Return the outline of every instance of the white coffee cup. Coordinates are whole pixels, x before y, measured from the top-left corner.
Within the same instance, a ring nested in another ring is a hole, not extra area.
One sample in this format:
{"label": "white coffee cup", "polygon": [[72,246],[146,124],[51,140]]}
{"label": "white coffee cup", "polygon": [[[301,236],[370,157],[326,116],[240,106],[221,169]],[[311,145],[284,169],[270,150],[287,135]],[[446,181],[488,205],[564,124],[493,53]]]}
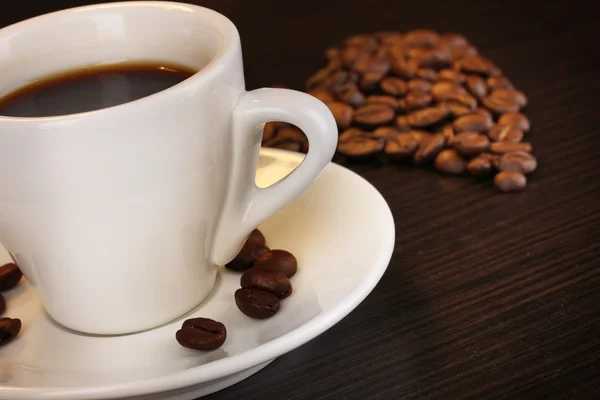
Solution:
{"label": "white coffee cup", "polygon": [[[252,230],[305,190],[331,160],[337,143],[337,130],[333,116],[322,102],[304,93],[282,89],[245,90],[241,46],[237,29],[227,18],[211,10],[190,4],[165,2],[123,2],[80,7],[36,17],[0,30],[0,97],[52,73],[88,66],[131,61],[165,61],[200,69],[194,76],[162,92],[119,106],[66,116],[35,118],[0,117],[0,240],[35,288],[50,316],[67,328],[91,334],[123,334],[149,329],[176,319],[200,304],[213,287],[218,266],[233,259]],[[288,121],[303,130],[309,139],[310,149],[302,164],[287,177],[269,188],[259,189],[254,182],[263,125],[270,120]]]}

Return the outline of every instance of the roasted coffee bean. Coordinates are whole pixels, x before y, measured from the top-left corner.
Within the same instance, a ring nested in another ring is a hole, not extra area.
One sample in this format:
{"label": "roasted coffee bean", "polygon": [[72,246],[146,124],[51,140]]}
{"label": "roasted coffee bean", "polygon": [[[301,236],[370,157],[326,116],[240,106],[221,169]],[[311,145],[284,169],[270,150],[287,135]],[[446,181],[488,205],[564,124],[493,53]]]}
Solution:
{"label": "roasted coffee bean", "polygon": [[392,63],[392,67],[391,69],[393,74],[398,77],[402,79],[408,80],[413,79],[416,75],[419,68],[419,64],[417,60],[411,60],[397,59]]}
{"label": "roasted coffee bean", "polygon": [[382,79],[384,78],[385,74],[377,71],[370,71],[363,75],[360,81],[360,86],[363,91],[367,92],[375,90],[379,85]]}
{"label": "roasted coffee bean", "polygon": [[265,124],[263,131],[262,143],[268,142],[270,140],[275,136],[276,132],[276,126],[273,122],[269,122]]}
{"label": "roasted coffee bean", "polygon": [[483,132],[487,131],[492,127],[492,123],[491,119],[486,118],[483,114],[476,113],[472,113],[461,117],[453,121],[453,127],[456,133],[467,131]]}
{"label": "roasted coffee bean", "polygon": [[488,88],[484,79],[477,75],[468,75],[466,78],[466,85],[470,93],[478,98],[482,98],[486,96],[488,92]]}
{"label": "roasted coffee bean", "polygon": [[519,111],[519,105],[512,100],[507,98],[496,96],[487,96],[482,99],[482,104],[486,107],[491,111],[498,115],[500,114]]}
{"label": "roasted coffee bean", "polygon": [[295,275],[297,271],[297,265],[298,265],[296,257],[291,253],[285,250],[276,249],[263,254],[256,261],[253,268],[260,268],[267,269],[279,272],[286,276],[288,279]]}
{"label": "roasted coffee bean", "polygon": [[351,69],[354,63],[362,58],[365,58],[369,56],[369,49],[366,49],[359,46],[351,46],[345,48],[342,52],[341,57],[345,66]]}
{"label": "roasted coffee bean", "polygon": [[396,118],[395,123],[396,126],[400,132],[409,132],[411,129],[410,125],[409,125],[407,117],[403,115],[401,115]]}
{"label": "roasted coffee bean", "polygon": [[415,79],[408,81],[408,87],[409,91],[413,92],[418,92],[429,93],[431,90],[432,86],[431,82],[428,81],[423,79]]}
{"label": "roasted coffee bean", "polygon": [[421,68],[417,70],[416,77],[419,78],[433,82],[437,80],[438,79],[438,75],[436,71],[434,69],[430,68]]}
{"label": "roasted coffee bean", "polygon": [[250,318],[259,319],[265,319],[271,317],[277,313],[281,306],[280,299],[271,293],[255,289],[237,289],[234,295],[236,304],[239,310]]}
{"label": "roasted coffee bean", "polygon": [[176,340],[181,346],[195,350],[208,351],[216,349],[222,346],[226,340],[227,334],[225,326],[221,323],[208,318],[197,317],[185,320],[181,329],[176,332]]}
{"label": "roasted coffee bean", "polygon": [[323,88],[319,88],[309,91],[308,93],[314,97],[315,97],[324,103],[326,103],[330,102],[334,100],[334,96],[333,95],[330,91]]}
{"label": "roasted coffee bean", "polygon": [[398,78],[393,77],[389,77],[382,80],[380,85],[383,92],[389,95],[398,97],[403,96],[407,93],[408,87],[406,82]]}
{"label": "roasted coffee bean", "polygon": [[0,315],[1,315],[5,312],[6,308],[6,303],[3,295],[0,292]]}
{"label": "roasted coffee bean", "polygon": [[418,147],[418,143],[412,135],[408,133],[401,133],[391,140],[386,143],[384,148],[384,152],[390,159],[398,161],[399,160],[404,160],[412,158]]}
{"label": "roasted coffee bean", "polygon": [[444,136],[446,143],[446,144],[450,145],[453,141],[455,137],[455,133],[453,128],[451,124],[447,124],[449,125],[445,125],[439,132],[436,133],[440,133]]}
{"label": "roasted coffee bean", "polygon": [[494,180],[494,184],[500,191],[505,192],[511,192],[523,190],[527,184],[527,178],[522,173],[513,171],[503,171],[496,174]]}
{"label": "roasted coffee bean", "polygon": [[366,103],[368,104],[372,104],[376,103],[385,104],[395,109],[397,109],[399,105],[398,101],[395,97],[389,96],[375,95],[371,95],[366,98]]}
{"label": "roasted coffee bean", "polygon": [[501,75],[501,70],[497,67],[488,59],[479,55],[465,57],[458,61],[457,66],[462,72],[476,74],[484,76],[497,76]]}
{"label": "roasted coffee bean", "polygon": [[290,127],[283,128],[277,131],[276,136],[279,139],[284,140],[288,140],[300,142],[306,141],[307,139],[303,132],[298,128],[294,126],[288,126]]}
{"label": "roasted coffee bean", "polygon": [[453,69],[444,69],[440,71],[439,70],[438,76],[437,74],[439,80],[442,81],[448,81],[453,82],[458,84],[462,84],[466,81],[466,76],[458,71],[457,71]]}
{"label": "roasted coffee bean", "polygon": [[428,106],[432,103],[432,97],[426,93],[416,92],[412,93],[411,91],[405,98],[399,100],[399,107],[406,112],[410,112],[424,108]]}
{"label": "roasted coffee bean", "polygon": [[385,142],[384,139],[372,137],[358,137],[358,136],[342,142],[338,142],[338,147],[337,149],[339,153],[351,159],[369,159],[377,155],[383,150]]}
{"label": "roasted coffee bean", "polygon": [[375,57],[370,57],[368,58],[364,58],[357,61],[353,64],[352,69],[362,75],[368,72],[372,72],[373,71],[381,73],[383,75],[387,74],[391,67],[391,61],[387,59],[383,58]]}
{"label": "roasted coffee bean", "polygon": [[326,104],[329,109],[333,115],[338,127],[342,131],[348,129],[350,126],[355,112],[353,108],[347,104],[340,102],[335,101]]}
{"label": "roasted coffee bean", "polygon": [[12,318],[0,317],[0,347],[7,344],[17,337],[21,329],[21,319]]}
{"label": "roasted coffee bean", "polygon": [[509,81],[507,77],[503,76],[494,76],[487,79],[487,83],[488,87],[492,90],[497,89],[512,89],[513,87],[512,83]]}
{"label": "roasted coffee bean", "polygon": [[459,61],[467,57],[476,56],[478,53],[477,49],[473,46],[469,44],[464,44],[466,45],[450,46],[451,60],[454,62]]}
{"label": "roasted coffee bean", "polygon": [[452,117],[457,118],[467,115],[472,114],[473,112],[472,108],[456,102],[450,101],[446,101],[439,103],[439,105],[449,110]]}
{"label": "roasted coffee bean", "polygon": [[474,97],[469,94],[465,93],[450,93],[444,98],[445,102],[453,102],[468,108],[474,111],[477,106],[477,101]]}
{"label": "roasted coffee bean", "polygon": [[16,264],[12,263],[8,263],[0,266],[0,292],[7,291],[15,287],[21,279],[22,275],[21,271]]}
{"label": "roasted coffee bean", "polygon": [[412,47],[430,47],[434,45],[438,42],[439,38],[439,34],[433,30],[427,29],[415,29],[406,33],[404,37],[404,42],[407,46]]}
{"label": "roasted coffee bean", "polygon": [[537,161],[535,157],[529,153],[520,151],[515,152],[510,152],[503,154],[500,158],[497,163],[497,169],[501,171],[514,171],[519,172],[523,174],[528,174],[534,171],[537,167]]}
{"label": "roasted coffee bean", "polygon": [[330,47],[332,48],[328,48],[325,52],[325,60],[328,61],[335,58],[340,57],[341,53],[339,48],[335,47]]}
{"label": "roasted coffee bean", "polygon": [[407,117],[409,124],[413,127],[423,127],[430,126],[434,124],[438,123],[446,118],[449,114],[449,110],[445,108],[437,106],[439,107],[431,107],[411,112]]}
{"label": "roasted coffee bean", "polygon": [[276,148],[278,149],[296,152],[300,151],[302,145],[300,142],[289,140],[283,139],[285,140],[276,140],[266,143],[265,144],[266,147]]}
{"label": "roasted coffee bean", "polygon": [[391,140],[401,133],[400,132],[399,130],[393,127],[380,127],[373,131],[372,136],[375,137],[383,139],[385,141]]}
{"label": "roasted coffee bean", "polygon": [[343,70],[339,70],[334,72],[325,79],[321,86],[322,87],[335,91],[339,86],[350,82],[354,82],[353,73],[348,71]]}
{"label": "roasted coffee bean", "polygon": [[466,170],[467,161],[460,156],[456,150],[452,149],[445,149],[440,152],[435,159],[435,165],[436,169],[444,173],[452,175],[458,175],[463,174]]}
{"label": "roasted coffee bean", "polygon": [[461,132],[459,133],[455,132],[455,135],[451,142],[447,143],[450,145],[454,147],[458,146],[461,143],[472,139],[479,135],[479,133],[474,131],[464,131],[466,132]]}
{"label": "roasted coffee bean", "polygon": [[503,88],[499,89],[496,89],[491,92],[490,96],[494,98],[498,98],[503,99],[511,103],[517,104],[518,107],[525,107],[527,104],[527,98],[524,93],[518,90],[510,88]]}
{"label": "roasted coffee bean", "polygon": [[477,134],[464,140],[458,140],[454,146],[457,151],[463,156],[468,157],[472,157],[480,154],[489,149],[489,140],[487,136],[481,134]]}
{"label": "roasted coffee bean", "polygon": [[414,160],[416,164],[420,165],[431,161],[435,159],[435,158],[445,146],[445,137],[441,134],[436,134],[428,140],[421,143],[417,151],[414,156]]}
{"label": "roasted coffee bean", "polygon": [[411,136],[417,143],[420,146],[425,143],[429,141],[433,138],[433,134],[426,131],[420,130],[411,130],[409,133]]}
{"label": "roasted coffee bean", "polygon": [[250,233],[250,234],[247,240],[248,243],[255,246],[266,246],[266,241],[265,237],[261,231],[257,228]]}
{"label": "roasted coffee bean", "polygon": [[510,152],[516,152],[521,151],[530,153],[532,151],[532,147],[530,143],[524,142],[515,143],[513,142],[501,141],[503,142],[495,142],[490,145],[490,150],[494,153],[498,154],[502,154]]}
{"label": "roasted coffee bean", "polygon": [[528,118],[524,114],[516,112],[512,112],[508,113],[505,113],[500,116],[498,120],[498,124],[501,125],[510,126],[518,129],[522,131],[522,132],[526,132],[530,130],[530,123]]}
{"label": "roasted coffee bean", "polygon": [[324,84],[324,83],[335,71],[329,68],[323,68],[311,76],[306,82],[306,88],[311,89]]}
{"label": "roasted coffee bean", "polygon": [[501,124],[496,124],[490,128],[488,135],[493,141],[520,142],[523,138],[523,133],[520,129],[509,126],[499,125]]}
{"label": "roasted coffee bean", "polygon": [[354,122],[362,126],[371,127],[375,127],[388,124],[395,118],[395,110],[391,107],[384,104],[367,104],[357,109],[354,113]]}
{"label": "roasted coffee bean", "polygon": [[262,237],[262,245],[261,240],[255,229],[246,241],[241,249],[234,259],[225,265],[226,268],[236,271],[242,271],[251,268],[258,257],[270,249],[264,244],[264,237]]}
{"label": "roasted coffee bean", "polygon": [[355,137],[363,136],[367,136],[365,132],[357,128],[349,128],[349,129],[341,133],[338,138],[338,142],[343,142]]}
{"label": "roasted coffee bean", "polygon": [[240,283],[242,288],[251,289],[256,289],[271,293],[281,299],[290,296],[292,292],[292,285],[288,278],[282,273],[278,271],[270,269],[253,267],[244,273],[241,277]]}
{"label": "roasted coffee bean", "polygon": [[468,41],[467,40],[463,35],[455,33],[449,33],[441,35],[440,40],[445,43],[449,46],[451,47],[468,45]]}
{"label": "roasted coffee bean", "polygon": [[372,48],[370,49],[376,48],[378,43],[377,39],[374,35],[366,34],[358,34],[360,35],[355,35],[348,38],[344,41],[344,46],[354,46],[364,48]]}
{"label": "roasted coffee bean", "polygon": [[366,100],[364,95],[358,88],[355,83],[350,82],[339,86],[336,90],[336,95],[339,100],[350,105],[355,108],[359,107],[365,104]]}
{"label": "roasted coffee bean", "polygon": [[449,81],[441,81],[434,84],[431,88],[431,92],[433,97],[435,101],[440,102],[445,100],[451,97],[455,94],[466,93],[465,89],[457,83]]}
{"label": "roasted coffee bean", "polygon": [[482,154],[470,160],[467,165],[467,170],[470,175],[478,177],[489,176],[494,169],[493,164],[493,159],[489,153],[482,153]]}

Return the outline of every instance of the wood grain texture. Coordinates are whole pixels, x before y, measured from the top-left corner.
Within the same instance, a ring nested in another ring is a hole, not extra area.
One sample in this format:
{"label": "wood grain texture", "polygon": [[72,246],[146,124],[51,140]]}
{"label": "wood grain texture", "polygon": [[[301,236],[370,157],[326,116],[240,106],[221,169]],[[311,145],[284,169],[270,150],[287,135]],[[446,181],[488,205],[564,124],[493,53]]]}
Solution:
{"label": "wood grain texture", "polygon": [[[323,399],[600,399],[600,94],[599,20],[590,2],[558,1],[538,4],[520,0],[489,1],[471,0],[440,1],[328,0],[281,1],[200,0],[191,2],[211,7],[230,17],[239,28],[243,43],[248,89],[282,82],[302,90],[304,80],[322,64],[323,50],[352,34],[387,29],[431,28],[445,32],[462,32],[487,56],[494,60],[529,98],[527,113],[534,127],[528,135],[539,161],[539,169],[531,175],[528,189],[520,194],[498,195],[490,181],[442,177],[431,170],[367,164],[350,166],[378,188],[391,206],[397,225],[397,242],[391,264],[376,289],[354,312],[320,337],[277,360],[255,376],[205,399],[209,400],[254,399],[318,400]],[[92,3],[88,1],[56,0],[44,3],[25,0],[6,3],[0,15],[0,26],[56,9]]]}

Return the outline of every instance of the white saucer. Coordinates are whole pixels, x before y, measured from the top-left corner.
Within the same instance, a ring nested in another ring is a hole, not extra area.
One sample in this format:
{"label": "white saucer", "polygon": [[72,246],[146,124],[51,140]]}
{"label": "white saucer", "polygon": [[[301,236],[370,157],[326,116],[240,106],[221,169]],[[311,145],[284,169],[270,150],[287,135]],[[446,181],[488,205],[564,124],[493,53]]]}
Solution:
{"label": "white saucer", "polygon": [[[18,338],[0,349],[0,399],[103,399],[126,398],[167,400],[172,399],[192,399],[209,394],[234,384],[257,372],[275,358],[307,342],[331,327],[350,312],[370,293],[385,271],[393,251],[395,235],[393,217],[386,202],[370,184],[349,170],[331,163],[308,191],[260,227],[270,247],[287,249],[297,256],[300,270],[292,279],[294,294],[282,302],[282,310],[269,320],[252,320],[241,313],[235,306],[232,293],[239,287],[240,274],[222,269],[210,298],[192,313],[171,324],[140,334],[115,337],[93,337],[68,332],[54,324],[46,315],[33,289],[23,279],[19,287],[5,294],[7,305],[5,316],[18,317],[23,321],[23,330]],[[228,331],[227,341],[219,350],[203,353],[183,348],[174,339],[183,319],[193,316],[209,317],[224,322]],[[302,160],[302,155],[271,149],[262,149],[256,183],[263,188],[292,171]],[[7,262],[11,259],[1,247],[0,262]]]}

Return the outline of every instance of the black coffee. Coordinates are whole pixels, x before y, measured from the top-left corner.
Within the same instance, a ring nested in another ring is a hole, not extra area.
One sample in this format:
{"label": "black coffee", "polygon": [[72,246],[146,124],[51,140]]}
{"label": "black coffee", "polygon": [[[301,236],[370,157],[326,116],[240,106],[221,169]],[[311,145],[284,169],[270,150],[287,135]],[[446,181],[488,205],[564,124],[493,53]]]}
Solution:
{"label": "black coffee", "polygon": [[131,63],[80,69],[68,71],[43,78],[12,93],[0,98],[0,115],[15,117],[40,117],[64,115],[101,109],[133,101],[148,96],[166,89],[179,83],[192,75],[197,71],[181,65],[158,63]]}

